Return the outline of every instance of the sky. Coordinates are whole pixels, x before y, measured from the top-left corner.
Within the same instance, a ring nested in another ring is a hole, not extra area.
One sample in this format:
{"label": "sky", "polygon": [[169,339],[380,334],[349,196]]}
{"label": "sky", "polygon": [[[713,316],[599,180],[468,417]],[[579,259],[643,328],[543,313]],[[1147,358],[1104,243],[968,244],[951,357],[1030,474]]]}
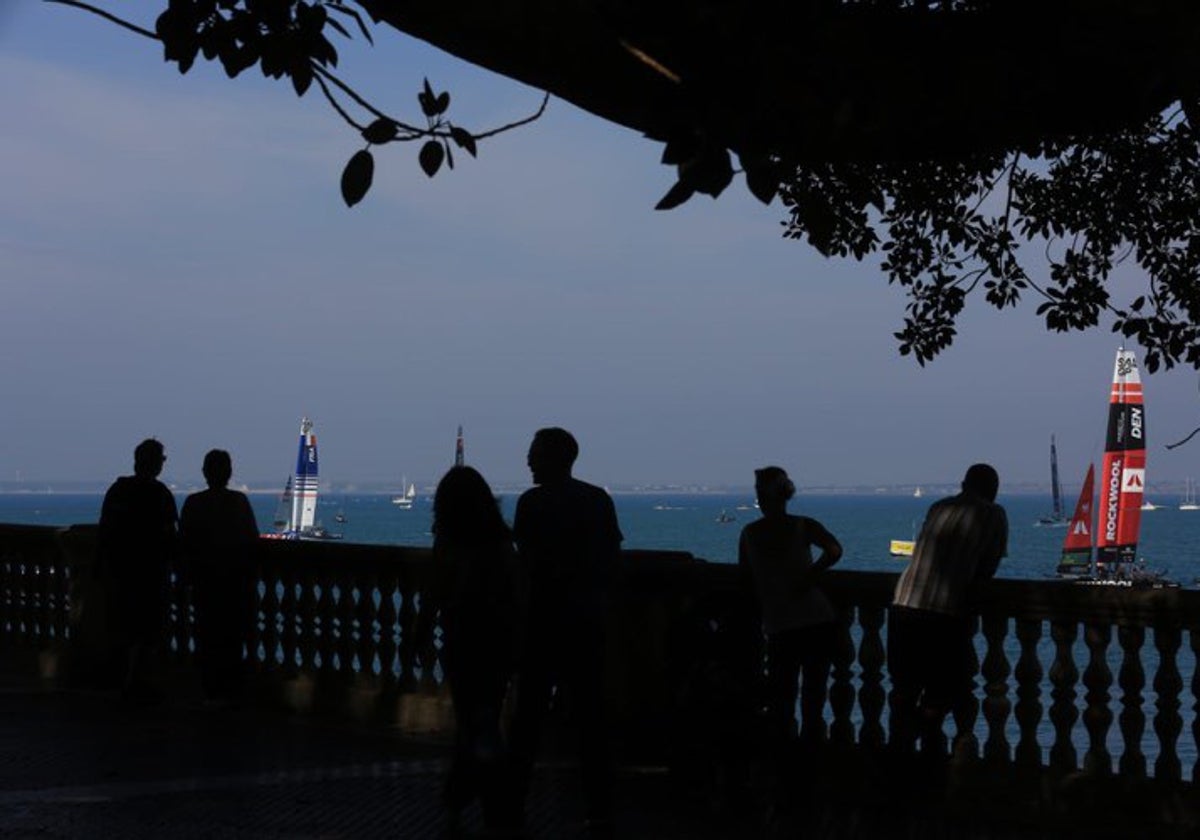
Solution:
{"label": "sky", "polygon": [[[753,200],[739,177],[716,202],[702,196],[669,213],[652,209],[675,179],[657,144],[554,99],[539,122],[481,142],[478,159],[456,155],[456,168],[429,179],[419,170],[413,145],[377,148],[375,186],[360,205],[346,209],[338,190],[341,168],[362,143],[314,91],[303,98],[254,70],[233,81],[202,60],[186,76],[162,62],[160,45],[66,6],[10,1],[0,7],[0,389],[4,408],[0,482],[104,481],[130,471],[135,443],[151,435],[166,443],[168,482],[197,483],[203,452],[218,446],[233,453],[236,483],[280,485],[293,466],[300,417],[315,421],[323,477],[340,484],[434,483],[452,461],[456,426],[465,427],[468,460],[497,486],[528,482],[524,458],[533,430],[550,424],[568,427],[581,443],[578,476],[606,485],[750,485],[755,466],[784,465],[802,487],[956,484],[969,463],[991,461],[1006,484],[1049,483],[1048,446],[1055,434],[1065,483],[1076,485],[1103,448],[1109,382],[1118,339],[1107,327],[1068,335],[1046,333],[1033,298],[1002,314],[971,298],[953,347],[923,369],[897,351],[904,299],[872,262],[828,259],[781,235],[785,209]],[[339,73],[390,113],[416,121],[422,78],[451,93],[450,118],[478,133],[536,111],[542,94],[383,28],[375,30],[376,46],[342,44]],[[1181,370],[1146,377],[1150,489],[1200,474],[1200,438],[1179,450],[1164,449],[1200,424],[1197,373]],[[148,28],[162,3],[109,4]],[[1131,289],[1142,279],[1127,272],[1120,282]]]}

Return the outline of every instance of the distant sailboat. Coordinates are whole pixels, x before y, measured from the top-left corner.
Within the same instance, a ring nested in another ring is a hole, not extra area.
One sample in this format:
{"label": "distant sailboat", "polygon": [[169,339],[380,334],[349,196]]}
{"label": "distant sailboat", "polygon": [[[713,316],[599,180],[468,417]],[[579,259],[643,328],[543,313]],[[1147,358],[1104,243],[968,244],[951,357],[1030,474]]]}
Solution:
{"label": "distant sailboat", "polygon": [[1194,484],[1190,478],[1186,481],[1186,487],[1184,499],[1179,506],[1179,510],[1189,511],[1200,510],[1200,503],[1197,503]]}
{"label": "distant sailboat", "polygon": [[923,492],[921,487],[917,486],[913,493],[913,498],[919,498],[923,497]]}
{"label": "distant sailboat", "polygon": [[415,500],[417,495],[415,485],[407,482],[406,478],[402,477],[401,484],[402,489],[401,493],[392,497],[392,504],[403,510],[411,509]]}
{"label": "distant sailboat", "polygon": [[1052,500],[1052,510],[1050,514],[1037,520],[1039,525],[1048,526],[1058,526],[1067,524],[1064,514],[1062,502],[1062,494],[1057,461],[1056,443],[1054,435],[1052,435],[1050,449]]}

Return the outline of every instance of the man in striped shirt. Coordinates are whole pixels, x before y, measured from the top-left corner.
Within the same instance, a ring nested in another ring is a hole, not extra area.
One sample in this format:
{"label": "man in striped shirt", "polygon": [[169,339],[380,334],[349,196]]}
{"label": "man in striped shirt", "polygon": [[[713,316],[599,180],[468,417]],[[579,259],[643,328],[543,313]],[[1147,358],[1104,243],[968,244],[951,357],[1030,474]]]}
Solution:
{"label": "man in striped shirt", "polygon": [[892,690],[890,699],[892,744],[910,750],[919,736],[924,750],[942,750],[942,724],[946,715],[955,710],[973,689],[974,667],[968,597],[971,583],[992,577],[1007,549],[1008,523],[1004,508],[995,502],[999,484],[998,473],[988,464],[975,464],[968,469],[959,494],[938,501],[930,507],[915,545],[911,561],[898,580],[888,618],[887,641]]}

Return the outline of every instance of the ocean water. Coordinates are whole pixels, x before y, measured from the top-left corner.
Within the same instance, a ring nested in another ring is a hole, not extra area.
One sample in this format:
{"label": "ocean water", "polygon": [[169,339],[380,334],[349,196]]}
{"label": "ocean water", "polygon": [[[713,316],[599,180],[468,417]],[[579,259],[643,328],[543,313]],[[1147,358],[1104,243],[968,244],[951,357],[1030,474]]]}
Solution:
{"label": "ocean water", "polygon": [[[626,548],[681,550],[713,562],[735,562],[740,528],[759,516],[749,494],[613,494]],[[789,510],[817,518],[840,540],[846,552],[838,568],[851,570],[898,571],[905,561],[888,556],[889,540],[913,538],[932,499],[898,495],[812,495],[801,493],[792,502]],[[408,511],[393,505],[387,495],[323,494],[318,505],[318,522],[352,542],[425,546],[431,545],[432,504],[427,497],[419,497]],[[1030,494],[1000,498],[1008,513],[1010,525],[1009,552],[997,575],[1004,578],[1043,579],[1052,576],[1066,528],[1042,526],[1036,521],[1050,510],[1050,498]],[[1150,568],[1165,570],[1171,578],[1190,588],[1200,576],[1200,511],[1180,511],[1174,503],[1143,513],[1139,554]],[[57,525],[97,522],[102,498],[99,494],[0,494],[0,522]],[[258,494],[250,496],[261,528],[269,529],[278,501],[276,495]],[[517,496],[501,496],[502,511],[510,522]],[[334,522],[338,512],[344,513],[346,523]]]}

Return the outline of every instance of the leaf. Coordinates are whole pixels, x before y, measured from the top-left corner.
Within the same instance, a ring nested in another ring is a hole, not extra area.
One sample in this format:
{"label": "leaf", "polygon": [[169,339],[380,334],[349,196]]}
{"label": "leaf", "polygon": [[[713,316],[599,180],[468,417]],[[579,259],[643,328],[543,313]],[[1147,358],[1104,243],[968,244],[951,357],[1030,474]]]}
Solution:
{"label": "leaf", "polygon": [[446,157],[446,163],[449,169],[453,170],[454,166],[454,161],[451,148],[448,141],[443,141],[443,145]]}
{"label": "leaf", "polygon": [[423,90],[418,93],[418,100],[424,115],[428,118],[434,117],[438,113],[436,109],[437,104],[435,96],[429,83],[427,77],[424,81]]}
{"label": "leaf", "polygon": [[476,157],[477,153],[476,141],[473,135],[464,129],[456,126],[450,126],[450,133],[451,137],[458,146],[468,152],[472,157]]}
{"label": "leaf", "polygon": [[450,94],[447,92],[443,92],[436,96],[435,103],[436,114],[443,114],[448,108],[450,100]]}
{"label": "leaf", "polygon": [[656,205],[655,210],[670,210],[682,204],[692,197],[695,192],[694,187],[682,180],[678,180],[672,187]]}
{"label": "leaf", "polygon": [[424,172],[431,178],[435,175],[442,165],[445,154],[445,150],[439,142],[431,139],[424,143],[419,153],[419,163]]}
{"label": "leaf", "polygon": [[372,154],[364,149],[355,153],[344,168],[341,179],[341,190],[342,196],[348,207],[352,207],[362,199],[371,187],[373,177],[374,163]]}
{"label": "leaf", "polygon": [[363,130],[362,135],[367,142],[376,145],[383,144],[394,140],[398,133],[398,126],[395,121],[388,118],[378,118]]}

